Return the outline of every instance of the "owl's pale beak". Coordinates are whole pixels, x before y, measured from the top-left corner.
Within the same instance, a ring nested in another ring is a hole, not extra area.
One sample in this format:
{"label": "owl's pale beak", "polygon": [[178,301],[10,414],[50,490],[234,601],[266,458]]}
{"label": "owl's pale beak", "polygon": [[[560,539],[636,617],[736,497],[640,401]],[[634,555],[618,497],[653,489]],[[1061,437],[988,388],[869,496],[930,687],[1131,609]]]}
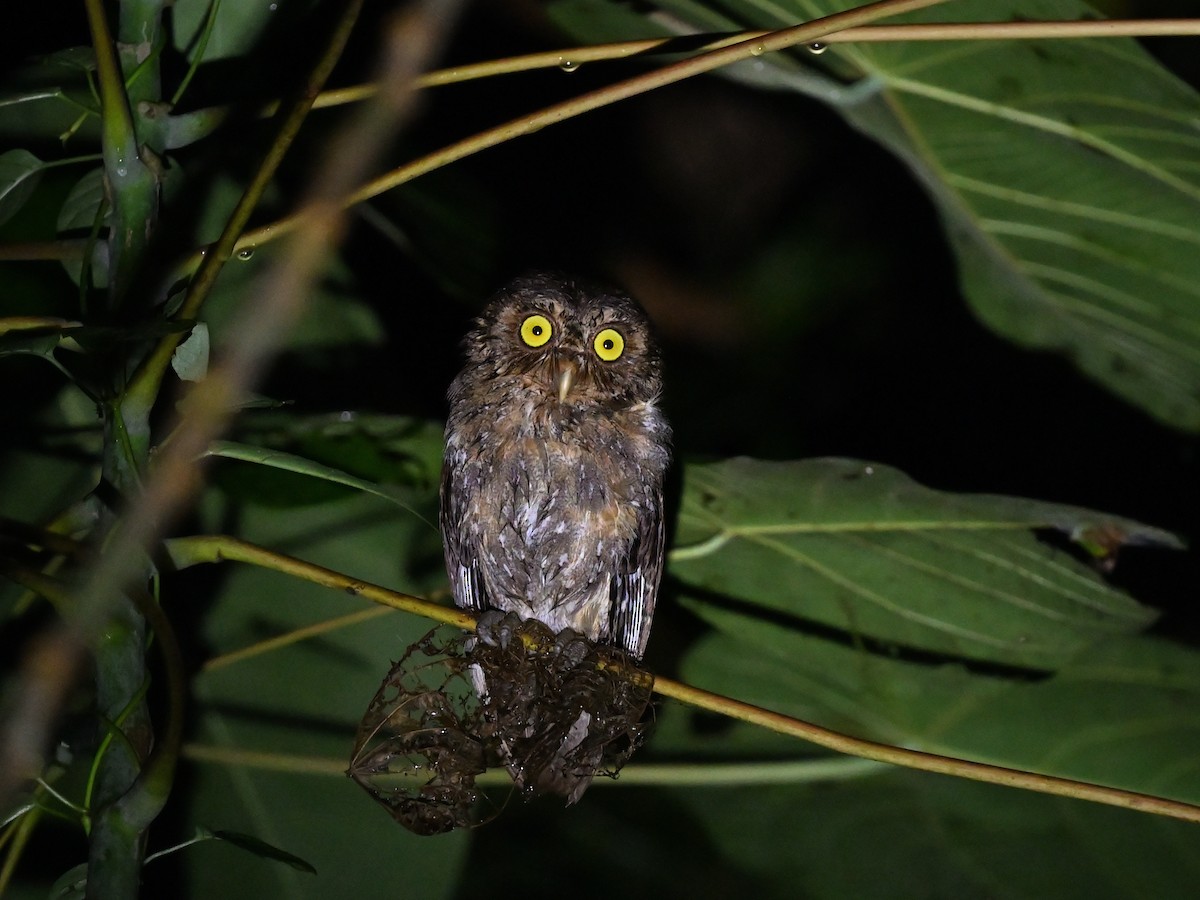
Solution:
{"label": "owl's pale beak", "polygon": [[575,364],[569,361],[564,361],[559,364],[559,368],[557,382],[557,391],[560,402],[565,402],[567,396],[576,380],[578,370]]}

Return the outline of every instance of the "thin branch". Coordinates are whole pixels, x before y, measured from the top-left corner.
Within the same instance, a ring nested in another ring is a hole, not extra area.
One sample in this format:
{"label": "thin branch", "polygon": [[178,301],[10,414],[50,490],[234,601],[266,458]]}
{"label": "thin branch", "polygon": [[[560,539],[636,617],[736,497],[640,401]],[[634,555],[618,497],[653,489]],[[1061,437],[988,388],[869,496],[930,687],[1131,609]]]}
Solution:
{"label": "thin branch", "polygon": [[[1200,36],[1200,19],[1129,19],[1113,20],[970,23],[935,23],[848,27],[820,36],[819,44],[892,43],[923,41],[1081,39],[1090,38]],[[679,52],[682,43],[690,50],[711,51],[770,35],[771,31],[748,31],[733,33],[633,40],[560,49],[478,62],[425,73],[416,79],[414,87],[427,88],[534,70],[567,67],[571,69],[583,63],[614,60],[655,53]],[[79,259],[85,249],[83,240],[0,244],[0,260]],[[365,100],[375,95],[379,85],[370,83],[325,91],[314,100],[313,109],[330,108]],[[211,117],[214,128],[225,118],[217,107],[186,115]],[[276,102],[264,107],[263,116],[274,115],[280,105]],[[257,244],[266,243],[271,236],[258,233]]]}
{"label": "thin branch", "polygon": [[[812,41],[848,27],[940,4],[947,0],[881,0],[874,3],[735,43],[578,96],[481,132],[411,162],[375,179],[347,198],[350,205],[365,201],[423,175],[486,149],[580,115],[733,63]],[[246,233],[237,244],[235,250],[251,249],[300,228],[307,213],[302,212]]]}
{"label": "thin branch", "polygon": [[[1058,796],[1080,799],[1200,823],[1200,806],[1141,793],[902,748],[846,735],[823,727],[666,678],[655,676],[653,688],[659,695],[790,736],[842,753],[868,760]],[[466,611],[451,609],[356,579],[225,535],[178,538],[165,543],[168,554],[179,568],[201,563],[235,560],[264,567],[468,630],[475,628],[475,617]]]}
{"label": "thin branch", "polygon": [[1140,793],[1057,777],[953,758],[921,751],[906,749],[846,735],[781,714],[668,679],[656,677],[653,689],[660,695],[808,741],[822,747],[866,759],[910,768],[1047,794],[1083,800],[1200,823],[1200,806]]}
{"label": "thin branch", "polygon": [[13,840],[6,853],[3,863],[0,867],[0,896],[3,896],[10,884],[24,851],[42,813],[40,809],[35,807],[23,816],[19,822],[15,823],[12,827]]}
{"label": "thin branch", "polygon": [[965,40],[1022,40],[1184,36],[1200,36],[1200,19],[1155,19],[947,23],[906,24],[853,28],[825,37],[823,43],[862,43]]}
{"label": "thin branch", "polygon": [[[1200,19],[1129,19],[1121,20],[989,22],[977,23],[924,23],[850,27],[821,37],[820,44],[889,43],[964,40],[1025,40],[1181,36],[1200,36]],[[522,72],[556,68],[572,71],[584,63],[617,60],[646,55],[709,51],[770,35],[768,29],[725,33],[711,33],[632,40],[577,46],[470,63],[425,73],[415,80],[415,87],[426,89]],[[360,102],[373,96],[379,87],[374,82],[324,91],[314,100],[313,109],[325,109]],[[267,104],[260,113],[265,117],[275,115],[281,105],[277,101]],[[215,116],[219,107],[191,113]]]}
{"label": "thin branch", "polygon": [[[633,763],[624,767],[616,778],[598,778],[593,784],[604,786],[681,786],[710,788],[813,783],[861,778],[889,771],[892,767],[874,761],[842,756],[766,762],[678,763]],[[346,767],[344,760],[323,757],[259,751],[233,747],[188,743],[182,749],[183,757],[193,762],[259,769],[279,773],[325,776],[344,776]],[[502,771],[493,770],[476,781],[483,785],[512,786],[511,776]]]}
{"label": "thin branch", "polygon": [[386,615],[390,614],[394,611],[387,606],[377,605],[345,615],[337,617],[292,630],[221,655],[207,659],[200,671],[208,672],[301,642],[316,637]]}
{"label": "thin branch", "polygon": [[351,596],[361,597],[375,603],[469,630],[475,628],[475,617],[466,611],[439,605],[415,596],[394,591],[350,577],[338,572],[279,553],[274,552],[231,536],[198,536],[166,540],[163,544],[170,560],[179,570],[197,564],[235,561],[255,565],[340,591]]}

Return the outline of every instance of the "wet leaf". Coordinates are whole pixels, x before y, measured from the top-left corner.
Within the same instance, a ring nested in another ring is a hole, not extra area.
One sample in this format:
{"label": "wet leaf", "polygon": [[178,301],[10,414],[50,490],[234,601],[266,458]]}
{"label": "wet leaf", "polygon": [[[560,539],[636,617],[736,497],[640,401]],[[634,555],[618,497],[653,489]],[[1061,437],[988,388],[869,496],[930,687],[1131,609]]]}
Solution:
{"label": "wet leaf", "polygon": [[229,441],[216,441],[211,444],[206,455],[252,463],[325,482],[344,486],[385,499],[410,513],[436,530],[436,526],[430,522],[416,509],[395,493],[376,484],[331,467],[297,455],[269,448],[251,446]]}
{"label": "wet leaf", "polygon": [[[800,92],[828,103],[856,127],[903,159],[931,194],[958,257],[962,291],[978,316],[993,330],[1022,345],[1059,352],[1114,393],[1175,427],[1200,431],[1200,167],[1196,165],[1200,94],[1169,72],[1132,39],[833,43],[818,56],[800,48],[731,66],[725,73],[753,85]],[[664,20],[676,30],[777,29],[861,5],[857,0],[784,0],[769,4],[743,0],[715,3],[660,0],[667,15],[628,37],[659,33]],[[1077,0],[962,0],[887,20],[891,22],[1069,20],[1097,18],[1096,10]],[[629,13],[606,10],[611,4],[571,0],[556,5],[558,18],[585,35],[603,21],[606,40]]]}
{"label": "wet leaf", "polygon": [[4,223],[19,211],[24,204],[32,195],[46,165],[31,153],[22,149],[15,149],[0,154],[0,224]]}
{"label": "wet leaf", "polygon": [[172,357],[172,367],[181,380],[193,382],[201,380],[207,375],[210,349],[207,324],[201,322],[194,326],[191,333],[176,349]]}
{"label": "wet leaf", "polygon": [[[92,231],[105,196],[102,169],[98,168],[87,172],[70,191],[59,213],[57,224],[57,230],[61,236],[80,238],[88,236]],[[94,263],[91,270],[92,278],[97,287],[107,286],[107,258],[102,240],[97,246],[99,251],[93,257]],[[73,281],[78,283],[83,269],[82,263],[76,259],[62,263]]]}
{"label": "wet leaf", "polygon": [[[203,58],[209,61],[242,55],[254,47],[261,33],[281,5],[288,5],[288,0],[225,0],[221,4]],[[174,43],[177,50],[188,52],[190,58],[195,52],[212,4],[210,0],[180,0],[174,4]]]}
{"label": "wet leaf", "polygon": [[[1069,777],[1196,802],[1200,797],[1200,778],[1192,761],[1200,734],[1200,720],[1193,714],[1200,689],[1200,656],[1194,650],[1143,636],[1117,637],[1088,649],[1053,676],[1033,680],[880,655],[795,632],[782,623],[724,613],[712,618],[719,631],[698,642],[685,658],[682,675],[691,683],[854,734],[945,754]],[[896,769],[884,774],[814,786],[784,784],[736,791],[691,790],[679,796],[719,836],[722,848],[773,882],[815,897],[870,896],[994,896],[1010,898],[1189,897],[1199,859],[1192,843],[1195,825],[1092,804]],[[762,730],[745,729],[736,734],[740,754],[778,758],[788,750]],[[850,840],[877,846],[877,853],[846,855],[843,845]]]}
{"label": "wet leaf", "polygon": [[1038,668],[1056,668],[1090,644],[1110,636],[1140,631],[1156,618],[1154,612],[1108,584],[1093,569],[1038,539],[1036,529],[1051,529],[1077,539],[1101,527],[1124,543],[1179,547],[1178,539],[1164,531],[1088,510],[1011,497],[948,494],[922,487],[894,469],[855,461],[832,459],[779,463],[736,459],[688,468],[675,548],[670,555],[670,574],[700,593],[692,601],[702,616],[732,600],[755,616],[785,616],[798,628],[831,627],[853,640],[870,640],[894,649]]}

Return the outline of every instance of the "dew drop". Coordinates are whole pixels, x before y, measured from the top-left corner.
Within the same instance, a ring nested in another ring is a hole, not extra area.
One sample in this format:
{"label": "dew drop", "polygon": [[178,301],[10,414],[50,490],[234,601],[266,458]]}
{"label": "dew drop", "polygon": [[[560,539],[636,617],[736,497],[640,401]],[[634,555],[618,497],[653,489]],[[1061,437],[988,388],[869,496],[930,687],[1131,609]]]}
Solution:
{"label": "dew drop", "polygon": [[563,72],[575,72],[579,67],[579,63],[568,58],[560,58],[559,67]]}
{"label": "dew drop", "polygon": [[251,259],[254,254],[254,248],[244,248],[238,251],[236,255],[239,260],[245,261]]}
{"label": "dew drop", "polygon": [[819,55],[825,52],[828,48],[828,44],[820,42],[813,42],[807,45],[807,49],[814,55]]}
{"label": "dew drop", "polygon": [[751,55],[756,57],[761,56],[765,53],[765,48],[762,44],[758,44],[753,46],[750,50]]}

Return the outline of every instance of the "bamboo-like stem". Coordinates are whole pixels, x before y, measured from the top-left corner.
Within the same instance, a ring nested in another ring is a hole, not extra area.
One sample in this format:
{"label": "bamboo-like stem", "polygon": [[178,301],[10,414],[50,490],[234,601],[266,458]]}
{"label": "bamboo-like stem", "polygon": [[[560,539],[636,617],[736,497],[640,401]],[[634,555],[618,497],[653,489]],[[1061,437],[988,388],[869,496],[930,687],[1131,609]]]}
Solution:
{"label": "bamboo-like stem", "polygon": [[[108,314],[114,316],[126,305],[155,231],[159,211],[160,181],[154,140],[140,107],[158,99],[157,57],[144,46],[134,47],[126,39],[135,33],[146,36],[151,44],[160,31],[161,0],[124,0],[118,9],[121,41],[114,41],[101,0],[84,0],[96,58],[101,102],[100,110],[105,200],[112,212],[107,241],[109,265]],[[134,898],[138,892],[148,822],[127,821],[119,805],[130,793],[137,793],[140,770],[154,743],[153,726],[144,693],[147,677],[145,654],[145,618],[118,588],[95,607],[91,627],[77,630],[77,636],[91,648],[95,674],[95,706],[100,719],[115,723],[117,740],[103,740],[93,768],[93,813],[89,841],[87,898]],[[124,376],[120,363],[112,368],[101,405],[105,434],[101,477],[124,497],[137,491],[150,444],[148,417],[126,417],[110,395]],[[79,626],[81,597],[68,595],[59,608],[66,607],[68,627]],[[147,559],[137,552],[127,562],[130,574],[148,577]],[[25,581],[25,585],[45,594],[53,585]],[[106,513],[96,534],[103,535],[114,519]],[[87,295],[86,285],[81,283],[81,298]]]}
{"label": "bamboo-like stem", "polygon": [[[328,47],[307,79],[299,98],[292,107],[227,221],[218,241],[208,249],[188,288],[183,302],[175,317],[179,322],[194,319],[211,292],[221,271],[234,252],[234,246],[307,118],[313,104],[340,57],[361,8],[360,0],[346,6],[332,34]],[[165,335],[137,371],[125,394],[126,405],[147,411],[157,398],[161,384],[175,350],[184,337],[183,331]]]}
{"label": "bamboo-like stem", "polygon": [[[167,689],[168,722],[154,749],[153,755],[138,775],[138,784],[126,791],[114,804],[126,825],[138,832],[144,831],[157,815],[168,796],[181,743],[184,724],[183,709],[186,686],[182,653],[170,622],[157,602],[146,593],[135,595],[137,609],[150,625],[163,660]],[[76,600],[66,585],[43,573],[12,565],[0,568],[1,574],[50,601],[59,613],[69,619]],[[44,539],[39,542],[46,546],[58,546],[60,550],[78,549],[78,545],[66,538],[44,532]]]}

